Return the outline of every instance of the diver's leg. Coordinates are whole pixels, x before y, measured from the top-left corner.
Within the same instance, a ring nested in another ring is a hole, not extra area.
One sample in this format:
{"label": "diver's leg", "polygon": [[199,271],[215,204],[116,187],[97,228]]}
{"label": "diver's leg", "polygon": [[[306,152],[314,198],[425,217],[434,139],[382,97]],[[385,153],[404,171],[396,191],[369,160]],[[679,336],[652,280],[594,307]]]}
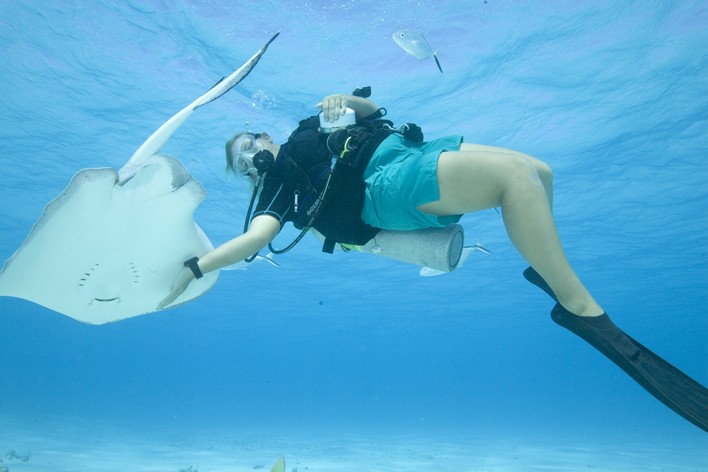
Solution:
{"label": "diver's leg", "polygon": [[553,174],[549,165],[542,161],[531,156],[509,149],[498,147],[479,144],[462,143],[460,151],[464,151],[477,152],[481,151],[494,152],[503,154],[514,155],[524,158],[533,164],[543,185],[551,207],[553,207]]}
{"label": "diver's leg", "polygon": [[536,164],[521,154],[485,149],[464,149],[460,152],[441,153],[438,169],[438,179],[440,186],[440,200],[419,207],[422,211],[439,215],[457,214],[501,206],[505,224],[511,240],[532,266],[524,275],[558,301],[551,314],[554,321],[585,340],[622,369],[651,394],[682,416],[708,432],[708,390],[619,329],[592,298],[571,268],[564,254],[551,213],[547,188],[542,181]]}
{"label": "diver's leg", "polygon": [[572,313],[583,316],[597,316],[604,312],[583,285],[569,264],[559,238],[550,207],[551,173],[547,166],[546,185],[542,180],[537,169],[538,164],[523,154],[505,150],[463,147],[460,152],[443,152],[440,156],[438,166],[438,180],[440,188],[440,199],[418,207],[423,212],[439,215],[461,214],[501,206],[504,221],[509,237],[521,254],[549,284],[561,304]]}

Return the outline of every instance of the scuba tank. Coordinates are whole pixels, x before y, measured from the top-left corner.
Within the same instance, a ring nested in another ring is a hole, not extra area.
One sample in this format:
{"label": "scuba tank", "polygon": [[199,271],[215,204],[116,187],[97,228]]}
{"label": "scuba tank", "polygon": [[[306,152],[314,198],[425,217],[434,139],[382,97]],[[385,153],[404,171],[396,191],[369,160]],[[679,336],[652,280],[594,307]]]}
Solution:
{"label": "scuba tank", "polygon": [[[373,239],[363,245],[338,244],[336,248],[346,252],[353,250],[364,253],[377,255],[443,272],[452,272],[461,262],[464,245],[464,231],[462,226],[458,224],[451,224],[442,228],[428,228],[406,231],[381,230]],[[325,239],[321,233],[314,232],[320,241]]]}

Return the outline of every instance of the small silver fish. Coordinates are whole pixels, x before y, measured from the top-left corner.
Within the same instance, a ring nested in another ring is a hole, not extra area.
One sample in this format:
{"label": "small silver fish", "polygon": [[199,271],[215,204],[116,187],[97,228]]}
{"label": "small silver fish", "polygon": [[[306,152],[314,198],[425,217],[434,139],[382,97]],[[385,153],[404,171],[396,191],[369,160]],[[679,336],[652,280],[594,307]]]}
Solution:
{"label": "small silver fish", "polygon": [[405,52],[421,60],[427,59],[432,56],[436,62],[437,66],[441,73],[443,72],[436,54],[431,48],[423,34],[412,30],[402,30],[393,34],[392,38]]}

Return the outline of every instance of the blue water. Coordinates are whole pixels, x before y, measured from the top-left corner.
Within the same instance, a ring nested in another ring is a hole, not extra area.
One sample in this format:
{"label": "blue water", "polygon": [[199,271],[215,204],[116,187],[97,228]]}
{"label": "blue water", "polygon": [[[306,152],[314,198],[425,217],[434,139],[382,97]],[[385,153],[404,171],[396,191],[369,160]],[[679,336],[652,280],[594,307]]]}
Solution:
{"label": "blue water", "polygon": [[[555,214],[568,255],[586,285],[622,328],[704,384],[708,383],[708,162],[708,4],[704,1],[396,1],[130,1],[56,2],[3,0],[0,4],[0,159],[3,177],[0,187],[0,260],[10,258],[44,208],[82,167],[120,167],[159,125],[248,58],[276,31],[282,32],[252,74],[228,94],[196,112],[162,150],[180,159],[209,194],[194,216],[215,245],[239,234],[250,190],[242,183],[224,178],[223,142],[242,128],[263,129],[281,141],[324,95],[371,84],[373,96],[395,122],[416,121],[429,137],[463,133],[467,141],[517,149],[547,161],[556,172]],[[323,255],[313,238],[277,260],[281,269],[264,264],[222,274],[213,291],[183,307],[98,327],[85,325],[20,299],[0,298],[0,417],[40,422],[47,417],[69,417],[136,428],[211,429],[332,432],[519,437],[612,438],[612,442],[667,441],[708,446],[705,434],[663,406],[587,345],[549,321],[550,300],[520,277],[525,264],[507,239],[499,214],[490,211],[462,218],[468,243],[482,242],[494,255],[474,254],[463,269],[438,278],[419,278],[417,267],[360,254]],[[432,60],[420,61],[402,52],[390,35],[402,27],[425,32],[445,71],[441,75]]]}

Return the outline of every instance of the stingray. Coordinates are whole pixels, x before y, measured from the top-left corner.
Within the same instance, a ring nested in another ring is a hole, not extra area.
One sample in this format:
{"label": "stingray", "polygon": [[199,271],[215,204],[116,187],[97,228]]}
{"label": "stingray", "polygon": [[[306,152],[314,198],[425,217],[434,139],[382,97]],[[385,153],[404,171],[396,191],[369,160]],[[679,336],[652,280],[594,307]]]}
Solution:
{"label": "stingray", "polygon": [[[86,323],[102,324],[156,311],[157,304],[167,295],[184,259],[200,256],[214,249],[207,236],[194,221],[193,214],[206,195],[203,188],[177,159],[158,153],[162,146],[196,109],[222,96],[249,74],[276,36],[277,32],[260,50],[238,69],[167,121],[145,141],[119,171],[112,168],[85,169],[78,172],[63,192],[48,204],[24,241],[0,272],[0,295],[22,298]],[[210,289],[219,277],[217,270],[196,281],[169,306],[175,306],[195,299]],[[244,263],[229,268],[243,268]]]}

